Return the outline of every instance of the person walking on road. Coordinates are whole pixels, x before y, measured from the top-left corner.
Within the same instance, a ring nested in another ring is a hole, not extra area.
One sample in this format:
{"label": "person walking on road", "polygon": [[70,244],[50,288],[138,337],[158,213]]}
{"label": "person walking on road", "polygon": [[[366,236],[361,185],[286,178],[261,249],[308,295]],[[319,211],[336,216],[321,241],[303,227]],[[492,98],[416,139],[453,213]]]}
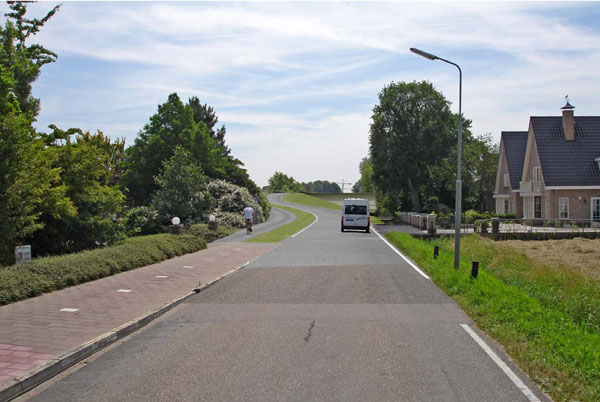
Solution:
{"label": "person walking on road", "polygon": [[247,233],[249,236],[252,232],[253,219],[255,215],[255,211],[254,210],[251,206],[247,206],[243,211],[244,218],[246,222],[246,227]]}

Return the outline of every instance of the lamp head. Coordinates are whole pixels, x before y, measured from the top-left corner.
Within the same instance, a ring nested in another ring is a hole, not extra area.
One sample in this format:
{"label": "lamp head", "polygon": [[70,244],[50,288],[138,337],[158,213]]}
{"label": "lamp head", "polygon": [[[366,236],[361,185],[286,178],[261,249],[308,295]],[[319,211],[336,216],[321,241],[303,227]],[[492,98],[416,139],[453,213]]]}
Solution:
{"label": "lamp head", "polygon": [[416,48],[410,48],[410,51],[414,53],[430,60],[437,60],[438,58],[438,57],[432,54],[428,53]]}

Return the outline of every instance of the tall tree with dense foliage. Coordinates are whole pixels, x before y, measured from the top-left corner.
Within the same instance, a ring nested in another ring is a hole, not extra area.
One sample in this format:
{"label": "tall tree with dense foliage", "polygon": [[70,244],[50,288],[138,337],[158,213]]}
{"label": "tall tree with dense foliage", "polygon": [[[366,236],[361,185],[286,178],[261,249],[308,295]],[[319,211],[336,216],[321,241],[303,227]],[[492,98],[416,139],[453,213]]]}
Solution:
{"label": "tall tree with dense foliage", "polygon": [[359,165],[360,179],[353,185],[352,191],[358,193],[368,193],[376,191],[373,184],[373,167],[372,162],[370,157],[366,157],[362,159]]}
{"label": "tall tree with dense foliage", "polygon": [[219,162],[220,153],[218,145],[210,136],[206,125],[197,123],[194,119],[194,113],[190,105],[184,105],[176,93],[169,95],[167,102],[159,106],[158,110],[140,132],[133,145],[127,149],[124,164],[125,170],[120,179],[121,184],[128,189],[128,196],[135,205],[148,205],[152,193],[157,190],[158,186],[154,179],[162,167],[163,162],[173,157],[176,146],[181,146],[192,154],[194,160],[201,165],[205,173],[211,177],[219,177],[224,175]]}
{"label": "tall tree with dense foliage", "polygon": [[397,202],[408,202],[412,210],[420,212],[422,201],[422,187],[427,186],[430,178],[430,167],[440,163],[449,152],[456,140],[456,130],[449,103],[441,93],[435,89],[431,83],[425,81],[406,83],[392,83],[383,88],[379,96],[379,103],[374,107],[370,132],[370,152],[373,168],[373,182],[378,193],[384,196],[377,199],[387,200],[386,208],[395,210],[401,205]]}
{"label": "tall tree with dense foliage", "polygon": [[71,203],[65,196],[66,188],[59,184],[59,170],[52,168],[52,161],[45,151],[44,143],[39,139],[32,125],[39,111],[39,100],[32,96],[32,84],[38,77],[43,66],[56,60],[56,54],[37,44],[27,43],[58,10],[59,6],[55,7],[41,19],[30,19],[26,17],[26,2],[9,2],[10,12],[6,14],[7,20],[0,30],[0,264],[8,264],[13,262],[13,247],[44,226],[39,217],[44,213],[57,217],[74,214],[74,210]]}
{"label": "tall tree with dense foliage", "polygon": [[76,213],[59,216],[43,212],[40,217],[43,227],[31,235],[29,239],[37,255],[58,254],[84,250],[112,243],[120,238],[121,234],[115,222],[116,216],[122,209],[124,204],[124,194],[114,185],[115,179],[114,163],[119,160],[123,152],[123,140],[112,141],[101,132],[93,134],[76,129],[63,130],[51,125],[53,131],[49,134],[41,134],[45,144],[45,153],[51,156],[52,168],[60,172],[59,183],[65,189],[66,195]]}

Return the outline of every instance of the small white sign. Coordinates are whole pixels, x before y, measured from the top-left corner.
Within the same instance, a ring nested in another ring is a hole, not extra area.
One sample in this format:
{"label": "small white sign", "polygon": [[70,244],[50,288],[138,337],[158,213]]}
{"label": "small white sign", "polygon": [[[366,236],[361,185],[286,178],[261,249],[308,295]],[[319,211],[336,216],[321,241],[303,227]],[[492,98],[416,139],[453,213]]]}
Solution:
{"label": "small white sign", "polygon": [[23,246],[16,246],[15,249],[15,255],[16,263],[21,263],[31,261],[31,246],[29,245],[25,245]]}

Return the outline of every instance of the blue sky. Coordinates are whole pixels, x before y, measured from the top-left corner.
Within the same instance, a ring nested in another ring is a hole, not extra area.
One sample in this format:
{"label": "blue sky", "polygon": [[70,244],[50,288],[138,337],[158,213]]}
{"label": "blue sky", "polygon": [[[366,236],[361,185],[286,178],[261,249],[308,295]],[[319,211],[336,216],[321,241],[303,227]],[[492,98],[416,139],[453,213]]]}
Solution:
{"label": "blue sky", "polygon": [[[225,2],[66,2],[34,40],[59,54],[58,62],[45,66],[33,90],[43,106],[36,125],[43,130],[48,124],[102,131],[114,138],[123,136],[129,145],[160,104],[174,91],[184,100],[194,95],[212,106],[227,129],[226,141],[260,186],[276,171],[282,171],[300,181],[324,180],[353,182],[359,178],[358,163],[368,152],[368,135],[371,113],[381,89],[392,81],[428,80],[452,102],[452,110],[458,111],[458,75],[455,68],[444,63],[428,61],[409,52],[409,47],[416,47],[458,63],[463,70],[463,114],[473,121],[472,131],[477,135],[491,133],[497,142],[502,130],[526,130],[530,115],[558,115],[568,93],[577,115],[600,115],[600,3],[567,2],[469,2],[465,3],[445,2],[338,2]],[[30,6],[31,14],[39,16],[57,3],[41,2]]]}

